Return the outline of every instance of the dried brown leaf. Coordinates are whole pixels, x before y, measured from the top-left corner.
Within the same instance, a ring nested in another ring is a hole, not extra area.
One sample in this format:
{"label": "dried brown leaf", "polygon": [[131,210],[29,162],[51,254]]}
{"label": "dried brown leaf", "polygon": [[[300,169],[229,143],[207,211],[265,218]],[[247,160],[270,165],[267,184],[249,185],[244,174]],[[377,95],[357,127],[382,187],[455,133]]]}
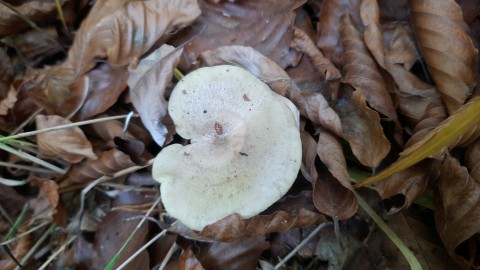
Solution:
{"label": "dried brown leaf", "polygon": [[[100,58],[107,58],[110,65],[114,67],[125,66],[136,63],[140,57],[150,50],[155,43],[165,35],[190,24],[201,13],[197,1],[192,0],[172,1],[148,0],[150,1],[131,1],[110,13],[92,12],[80,27],[75,40],[69,52],[69,57],[66,64],[71,65],[78,74],[84,74],[95,65],[92,60]],[[93,9],[103,9],[101,3],[97,3]]]}
{"label": "dried brown leaf", "polygon": [[469,145],[465,154],[465,165],[469,170],[471,176],[475,179],[480,179],[480,140],[477,139],[477,140],[472,143]]}
{"label": "dried brown leaf", "polygon": [[167,115],[167,103],[165,99],[165,93],[167,85],[171,80],[173,75],[173,71],[179,62],[182,50],[175,51],[173,47],[164,45],[150,54],[150,55],[141,61],[135,69],[129,69],[129,77],[128,84],[130,88],[130,94],[132,102],[136,109],[139,113],[143,123],[158,145],[163,146],[168,132],[161,120]]}
{"label": "dried brown leaf", "polygon": [[281,95],[285,95],[293,89],[293,82],[286,72],[277,64],[269,58],[265,56],[254,48],[236,45],[232,45],[217,48],[209,51],[202,52],[199,58],[208,66],[213,66],[223,64],[234,64],[244,68],[256,76],[265,83],[271,87],[271,89]]}
{"label": "dried brown leaf", "polygon": [[[39,134],[37,137],[39,150],[42,156],[48,158],[52,158],[59,157],[70,163],[77,163],[81,161],[85,158],[93,159],[97,158],[92,149],[92,145],[83,132],[79,127],[73,127]],[[38,115],[36,118],[37,129],[43,129],[62,125],[71,124],[72,122],[62,117],[55,115],[46,116],[42,115]]]}
{"label": "dried brown leaf", "polygon": [[405,24],[401,23],[390,23],[382,25],[382,34],[385,46],[384,47],[385,51],[386,63],[391,64],[398,64],[403,66],[406,70],[410,70],[418,59],[419,62],[421,59],[420,53],[417,48],[414,39],[413,34],[409,26]]}
{"label": "dried brown leaf", "polygon": [[[385,199],[389,209],[389,213],[393,214],[401,210],[409,207],[417,198],[423,194],[431,177],[433,172],[437,169],[438,162],[430,159],[421,162],[413,166],[395,174],[379,184],[376,189],[380,196]],[[406,147],[412,145],[423,138],[427,133],[436,127],[447,117],[446,110],[440,99],[437,99],[429,105],[422,121],[418,123],[413,132],[413,136],[406,142]]]}
{"label": "dried brown leaf", "polygon": [[88,72],[86,76],[83,76],[70,85],[70,92],[77,93],[84,91],[84,85],[87,84],[87,90],[88,92],[85,97],[79,105],[81,106],[77,112],[74,119],[78,121],[88,119],[104,112],[114,104],[126,88],[127,86],[128,73],[126,68],[114,68],[106,63],[100,63],[93,69]]}
{"label": "dried brown leaf", "polygon": [[300,55],[295,51],[290,49],[290,43],[293,37],[293,26],[296,15],[295,9],[300,7],[307,1],[303,0],[298,1],[294,0],[283,1],[279,0],[255,1],[250,0],[233,3],[228,0],[218,4],[212,4],[205,1],[199,1],[202,12],[194,27],[176,36],[175,45],[181,44],[204,31],[201,35],[190,43],[185,49],[181,66],[188,70],[201,52],[214,49],[221,46],[234,45],[251,46],[264,55],[270,58],[283,68],[297,63]]}
{"label": "dried brown leaf", "polygon": [[385,58],[385,53],[383,40],[380,23],[380,12],[377,0],[362,0],[360,7],[360,14],[362,22],[365,28],[363,35],[364,40],[366,45],[374,57],[376,61],[382,68],[386,69]]}
{"label": "dried brown leaf", "polygon": [[442,97],[450,114],[457,110],[467,99],[472,92],[473,87],[476,85],[473,69],[474,60],[478,52],[464,29],[464,25],[461,8],[454,0],[410,0],[410,12],[412,16],[417,43],[433,78],[436,83],[437,89],[442,93]]}
{"label": "dried brown leaf", "polygon": [[361,26],[363,25],[360,18],[359,12],[361,0],[327,0],[324,1],[319,14],[317,15],[320,20],[317,25],[318,33],[316,45],[323,51],[324,55],[336,65],[341,66],[342,62],[343,48],[340,41],[340,37],[341,17],[351,15],[355,26]]}
{"label": "dried brown leaf", "polygon": [[[341,35],[341,41],[344,48],[344,54],[343,59],[344,61],[343,70],[345,74],[343,81],[351,85],[364,96],[371,107],[394,121],[398,123],[398,118],[391,98],[386,89],[385,83],[376,65],[362,39],[361,35],[354,26],[349,16],[347,16],[342,20]],[[379,38],[383,48],[383,41],[377,32],[375,37],[364,36],[367,43],[367,38]],[[381,61],[386,62],[382,57]],[[374,55],[376,58],[381,56]],[[378,64],[379,59],[376,59]],[[372,41],[376,43],[377,41]]]}
{"label": "dried brown leaf", "polygon": [[334,108],[341,120],[343,133],[338,135],[348,141],[352,149],[353,153],[363,165],[374,168],[377,167],[390,150],[390,143],[384,135],[379,116],[376,112],[370,109],[366,104],[365,99],[361,93],[357,91],[350,92],[345,88],[344,94],[335,103]]}
{"label": "dried brown leaf", "polygon": [[269,242],[265,241],[264,237],[257,237],[255,238],[248,238],[242,239],[232,242],[219,242],[200,244],[198,252],[195,254],[205,269],[224,269],[237,270],[256,269],[261,254],[270,247]]}
{"label": "dried brown leaf", "polygon": [[450,255],[465,269],[479,267],[478,261],[479,257],[478,249],[480,248],[477,238],[480,231],[480,185],[479,181],[471,176],[467,168],[462,166],[458,160],[452,157],[447,157],[441,165],[441,172],[438,181],[438,196],[435,202],[435,218],[437,231],[445,246]]}
{"label": "dried brown leaf", "polygon": [[181,254],[179,260],[179,265],[178,269],[189,270],[203,270],[205,269],[202,265],[201,263],[196,257],[194,253],[190,247],[180,253]]}
{"label": "dried brown leaf", "polygon": [[6,97],[8,92],[11,87],[10,83],[12,82],[14,74],[14,70],[10,58],[7,54],[3,48],[0,48],[0,99],[2,99]]}
{"label": "dried brown leaf", "polygon": [[6,97],[2,100],[0,102],[0,115],[6,115],[8,114],[8,110],[13,109],[14,106],[17,100],[17,93],[16,89],[12,86],[11,86]]}
{"label": "dried brown leaf", "polygon": [[[33,241],[31,236],[27,234],[27,236],[20,238],[10,245],[10,250],[15,258],[18,260],[24,257],[29,251],[33,245]],[[17,265],[9,256],[4,253],[3,248],[2,248],[0,252],[1,255],[5,255],[0,257],[0,269],[5,270],[11,270],[16,269]]]}
{"label": "dried brown leaf", "polygon": [[[57,7],[55,2],[33,1],[21,1],[21,5],[15,7],[18,12],[32,21],[38,23],[48,20],[57,15]],[[7,7],[3,4],[0,5],[0,38],[5,36],[22,32],[30,28],[29,24],[25,20],[19,16],[13,11]],[[61,3],[63,4],[68,1],[62,0]]]}
{"label": "dried brown leaf", "polygon": [[75,184],[84,184],[103,176],[107,176],[118,171],[135,165],[135,163],[131,160],[129,156],[116,149],[111,149],[113,150],[106,151],[100,154],[97,160],[87,160],[73,166],[71,168],[64,177],[62,177],[60,185],[62,189]]}
{"label": "dried brown leaf", "polygon": [[291,46],[298,51],[304,53],[309,57],[311,62],[317,70],[323,74],[325,80],[330,80],[337,79],[341,77],[340,71],[328,60],[316,46],[309,36],[305,32],[300,29],[295,27],[293,30],[294,34],[294,38],[292,39]]}
{"label": "dried brown leaf", "polygon": [[28,180],[30,184],[39,188],[39,192],[36,198],[30,200],[30,205],[33,209],[33,215],[32,219],[41,220],[52,220],[53,216],[57,213],[57,208],[59,201],[58,185],[52,180],[41,178],[34,177]]}

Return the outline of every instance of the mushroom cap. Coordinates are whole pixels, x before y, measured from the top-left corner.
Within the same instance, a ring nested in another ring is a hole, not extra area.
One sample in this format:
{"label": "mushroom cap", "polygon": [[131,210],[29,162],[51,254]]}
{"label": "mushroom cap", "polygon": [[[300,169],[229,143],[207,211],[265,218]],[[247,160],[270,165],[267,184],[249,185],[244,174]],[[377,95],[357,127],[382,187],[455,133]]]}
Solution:
{"label": "mushroom cap", "polygon": [[237,213],[244,218],[249,218],[263,211],[283,196],[295,181],[301,164],[302,150],[299,130],[297,124],[298,110],[289,100],[275,93],[264,83],[249,72],[236,66],[223,65],[196,69],[178,82],[171,95],[168,108],[170,116],[175,124],[177,133],[185,139],[190,139],[191,144],[187,145],[174,144],[166,147],[157,156],[153,165],[153,177],[161,183],[161,195],[164,206],[168,213],[193,229],[198,230],[231,214]]}

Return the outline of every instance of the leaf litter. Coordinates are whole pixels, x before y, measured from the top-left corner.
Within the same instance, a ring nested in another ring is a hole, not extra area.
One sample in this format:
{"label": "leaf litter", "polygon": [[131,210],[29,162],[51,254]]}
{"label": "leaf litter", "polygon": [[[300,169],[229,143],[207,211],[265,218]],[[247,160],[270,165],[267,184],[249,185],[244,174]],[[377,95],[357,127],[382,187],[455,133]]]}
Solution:
{"label": "leaf litter", "polygon": [[[0,240],[5,243],[0,255],[0,269],[15,269],[17,260],[29,268],[51,267],[55,268],[98,269],[126,264],[126,269],[150,269],[162,265],[168,269],[248,269],[280,267],[287,269],[325,269],[339,266],[372,269],[408,266],[396,248],[381,250],[389,242],[358,203],[354,190],[369,183],[380,182],[358,191],[378,213],[395,214],[388,223],[417,254],[423,269],[434,269],[449,256],[459,267],[475,269],[480,266],[478,254],[479,170],[479,99],[472,98],[479,76],[478,44],[480,7],[471,1],[380,1],[366,0],[284,1],[175,1],[163,0],[129,1],[96,0],[95,4],[72,0],[60,2],[67,24],[65,29],[55,4],[32,0],[11,4],[0,2],[0,34],[4,45],[0,50],[0,129],[2,137],[67,124],[75,127],[1,141],[0,168],[0,183]],[[301,114],[302,168],[289,193],[265,211],[247,220],[234,213],[198,231],[194,231],[170,217],[161,205],[145,216],[159,195],[158,184],[151,179],[151,159],[171,143],[189,143],[177,136],[167,110],[171,89],[180,78],[201,66],[236,65],[251,72],[276,92],[292,101]],[[46,162],[58,170],[55,174],[31,158],[25,159],[27,153]],[[139,113],[126,121],[106,120],[109,116],[125,115],[130,112]],[[316,231],[315,227],[331,220],[336,225]],[[417,216],[419,223],[409,218],[417,210],[429,214]],[[427,229],[436,240],[418,232],[419,228]],[[74,126],[82,120],[92,120],[94,124]],[[147,221],[130,236],[143,217]],[[423,255],[428,249],[436,251],[431,257]],[[111,261],[124,244],[116,261]],[[162,250],[161,257],[152,250]],[[10,187],[4,183],[20,183]]]}

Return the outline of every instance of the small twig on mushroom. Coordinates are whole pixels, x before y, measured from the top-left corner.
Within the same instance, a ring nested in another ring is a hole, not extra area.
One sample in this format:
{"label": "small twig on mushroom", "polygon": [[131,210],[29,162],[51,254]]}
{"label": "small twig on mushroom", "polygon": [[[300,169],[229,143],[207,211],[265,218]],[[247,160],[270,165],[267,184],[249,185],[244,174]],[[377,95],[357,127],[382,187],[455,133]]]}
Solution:
{"label": "small twig on mushroom", "polygon": [[275,264],[275,269],[279,269],[295,255],[305,244],[315,236],[324,228],[328,226],[333,224],[330,222],[324,222],[318,226],[304,239],[283,259],[276,265]]}

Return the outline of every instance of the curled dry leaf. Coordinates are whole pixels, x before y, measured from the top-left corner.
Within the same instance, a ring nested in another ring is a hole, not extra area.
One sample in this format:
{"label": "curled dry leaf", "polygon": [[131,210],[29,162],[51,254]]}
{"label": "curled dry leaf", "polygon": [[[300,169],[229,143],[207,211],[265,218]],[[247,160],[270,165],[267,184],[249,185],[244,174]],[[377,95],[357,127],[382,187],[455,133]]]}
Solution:
{"label": "curled dry leaf", "polygon": [[191,247],[186,248],[188,249],[183,250],[180,256],[179,261],[179,265],[178,269],[191,270],[203,270],[205,269],[195,255]]}
{"label": "curled dry leaf", "polygon": [[376,61],[382,68],[386,69],[385,58],[385,53],[383,40],[380,23],[380,11],[377,0],[362,0],[360,7],[360,14],[362,22],[365,28],[363,35],[364,40],[366,45],[374,57]]}
{"label": "curled dry leaf", "polygon": [[79,104],[81,106],[75,115],[74,119],[78,121],[85,120],[104,112],[114,104],[126,88],[127,86],[128,73],[126,68],[114,68],[110,65],[106,63],[99,63],[96,67],[88,72],[87,76],[83,76],[70,85],[70,91],[74,93],[83,92],[85,86],[87,89],[87,93],[83,102]]}
{"label": "curled dry leaf", "polygon": [[317,26],[318,32],[316,45],[323,51],[324,55],[336,65],[341,66],[342,62],[343,48],[340,41],[340,37],[341,17],[349,15],[351,16],[355,26],[361,26],[363,25],[360,18],[359,12],[361,0],[328,0],[324,1],[319,14],[317,15],[320,20]]}
{"label": "curled dry leaf", "polygon": [[[69,57],[66,64],[70,64],[78,74],[84,74],[94,66],[93,59],[107,58],[109,64],[115,67],[128,65],[137,61],[143,55],[152,48],[155,43],[166,34],[190,24],[201,13],[196,0],[170,0],[166,1],[160,0],[151,0],[147,1],[129,1],[122,7],[110,13],[92,12],[91,19],[87,20],[81,25],[76,38],[69,52]],[[93,9],[102,9],[101,3],[97,3]]]}
{"label": "curled dry leaf", "polygon": [[38,178],[34,177],[28,181],[33,186],[39,187],[39,192],[36,198],[30,200],[30,205],[33,209],[33,215],[32,219],[39,220],[52,220],[54,214],[56,214],[59,201],[58,185],[52,180],[42,178]]}
{"label": "curled dry leaf", "polygon": [[480,109],[480,98],[476,97],[463,106],[452,115],[443,121],[432,130],[423,136],[423,138],[407,148],[400,154],[400,159],[378,174],[366,179],[362,182],[355,185],[355,187],[359,187],[382,180],[394,174],[411,166],[428,157],[432,157],[440,159],[445,151],[459,145],[467,145],[472,142],[480,136],[478,127],[480,124],[480,119],[479,115]]}
{"label": "curled dry leaf", "polygon": [[65,188],[72,185],[79,184],[84,184],[103,176],[107,176],[118,171],[135,165],[135,163],[131,160],[129,156],[116,149],[112,149],[101,153],[97,160],[87,160],[73,166],[71,168],[63,178],[62,176],[60,187]]}
{"label": "curled dry leaf", "polygon": [[16,89],[12,86],[11,86],[6,97],[2,100],[0,102],[0,115],[6,115],[8,114],[8,110],[13,109],[14,106],[17,100],[17,93]]}
{"label": "curled dry leaf", "polygon": [[288,0],[289,1],[273,0],[257,1],[250,0],[233,3],[228,0],[218,4],[212,4],[205,1],[199,1],[202,12],[194,27],[177,35],[174,44],[179,45],[201,33],[201,35],[186,46],[181,64],[182,68],[189,69],[192,64],[201,52],[222,46],[235,45],[251,46],[264,55],[270,58],[283,68],[297,63],[300,55],[295,51],[290,49],[290,43],[293,37],[293,26],[296,15],[296,9],[303,5],[306,1]]}
{"label": "curled dry leaf", "polygon": [[167,85],[171,80],[173,75],[173,71],[179,62],[182,50],[176,50],[170,46],[164,45],[150,54],[150,55],[141,61],[135,69],[129,68],[129,75],[128,84],[130,88],[130,94],[133,105],[139,113],[143,123],[158,145],[163,146],[168,132],[161,120],[167,115],[167,103],[165,99],[165,93]]}
{"label": "curled dry leaf", "polygon": [[[36,23],[43,22],[49,20],[57,15],[57,7],[55,2],[33,1],[15,1],[18,2],[22,2],[22,4],[15,7],[18,12],[32,21]],[[4,37],[8,35],[19,33],[26,30],[30,28],[30,26],[24,19],[19,16],[5,5],[1,3],[0,8],[0,37]],[[62,0],[64,1],[60,1],[62,4],[68,1]]]}
{"label": "curled dry leaf", "polygon": [[[438,162],[430,159],[422,161],[415,165],[400,172],[396,173],[379,184],[376,189],[380,196],[385,200],[389,207],[389,213],[393,214],[401,210],[409,207],[424,191],[427,186],[428,182],[432,176],[432,172],[437,169]],[[415,127],[413,136],[407,141],[406,146],[407,147],[422,139],[427,133],[439,125],[447,116],[446,110],[440,99],[437,99],[429,105],[425,114],[421,122]]]}
{"label": "curled dry leaf", "polygon": [[421,60],[421,56],[416,46],[413,36],[413,34],[409,26],[403,23],[390,23],[382,25],[382,34],[385,45],[384,47],[385,51],[385,60],[387,64],[397,64],[402,65],[406,70],[410,70],[416,62]]}
{"label": "curled dry leaf", "polygon": [[205,269],[227,269],[234,270],[255,269],[262,253],[269,248],[270,244],[262,237],[258,237],[254,238],[250,238],[240,239],[233,242],[229,242],[199,243],[199,249],[196,253],[196,256]]}
{"label": "curled dry leaf", "polygon": [[460,6],[453,0],[413,0],[409,2],[410,6],[410,12],[412,16],[417,43],[433,78],[436,83],[437,89],[442,93],[442,97],[447,107],[449,114],[451,114],[461,107],[472,92],[472,90],[476,83],[473,68],[474,60],[478,52],[463,27],[464,23]]}
{"label": "curled dry leaf", "polygon": [[11,87],[11,83],[13,79],[14,75],[14,70],[10,58],[7,54],[3,48],[0,48],[0,99],[2,99],[6,97],[7,93]]}
{"label": "curled dry leaf", "polygon": [[[97,158],[92,149],[92,145],[83,132],[79,127],[73,127],[54,131],[43,133],[37,135],[38,145],[40,153],[43,157],[50,158],[59,157],[70,163],[77,163],[86,158],[93,159]],[[55,115],[46,116],[44,115],[38,115],[36,118],[36,123],[37,129],[43,129],[62,125],[71,124],[72,122],[62,117]]]}
{"label": "curled dry leaf", "polygon": [[[341,35],[341,42],[344,48],[344,54],[343,59],[344,61],[343,70],[345,74],[343,81],[351,85],[364,96],[371,107],[396,122],[399,127],[398,118],[391,98],[386,89],[385,83],[381,75],[376,66],[375,62],[370,55],[367,48],[364,43],[360,34],[352,23],[351,18],[347,16],[342,20]],[[383,41],[379,35],[374,38],[379,38],[383,48]],[[365,36],[365,39],[375,37],[369,37]]]}
{"label": "curled dry leaf", "polygon": [[318,71],[324,74],[324,80],[330,80],[337,79],[341,77],[340,71],[335,67],[331,61],[326,58],[316,46],[309,36],[305,32],[298,28],[294,28],[294,37],[292,40],[291,46],[298,51],[303,53],[307,55],[314,66]]}
{"label": "curled dry leaf", "polygon": [[343,93],[335,103],[334,108],[341,120],[343,133],[338,135],[348,141],[352,149],[353,153],[363,165],[370,167],[376,168],[385,157],[390,150],[390,143],[383,132],[378,113],[372,110],[368,107],[362,94],[357,91],[351,92],[345,87]]}
{"label": "curled dry leaf", "polygon": [[438,181],[438,196],[435,202],[435,220],[438,233],[450,255],[465,269],[475,268],[479,268],[479,255],[478,251],[479,245],[477,238],[480,231],[480,185],[479,180],[472,177],[467,168],[462,166],[458,160],[452,157],[447,157],[441,165],[441,172]]}
{"label": "curled dry leaf", "polygon": [[236,45],[232,45],[230,46],[225,46],[202,52],[199,58],[208,66],[212,66],[224,64],[234,64],[244,68],[268,85],[274,91],[283,96],[290,92],[294,86],[291,79],[285,71],[277,64],[269,58],[265,56],[254,48]]}
{"label": "curled dry leaf", "polygon": [[[314,189],[313,196],[315,205],[319,211],[330,216],[341,219],[345,219],[349,218],[355,214],[358,208],[357,201],[351,183],[351,179],[347,170],[347,165],[344,157],[343,150],[339,142],[332,134],[325,130],[316,130],[319,134],[319,139],[317,148],[317,152],[320,159],[326,166],[330,174],[319,172],[319,179],[311,179],[314,184]],[[337,198],[342,198],[342,203],[336,202]],[[336,180],[339,183],[331,183]]]}

